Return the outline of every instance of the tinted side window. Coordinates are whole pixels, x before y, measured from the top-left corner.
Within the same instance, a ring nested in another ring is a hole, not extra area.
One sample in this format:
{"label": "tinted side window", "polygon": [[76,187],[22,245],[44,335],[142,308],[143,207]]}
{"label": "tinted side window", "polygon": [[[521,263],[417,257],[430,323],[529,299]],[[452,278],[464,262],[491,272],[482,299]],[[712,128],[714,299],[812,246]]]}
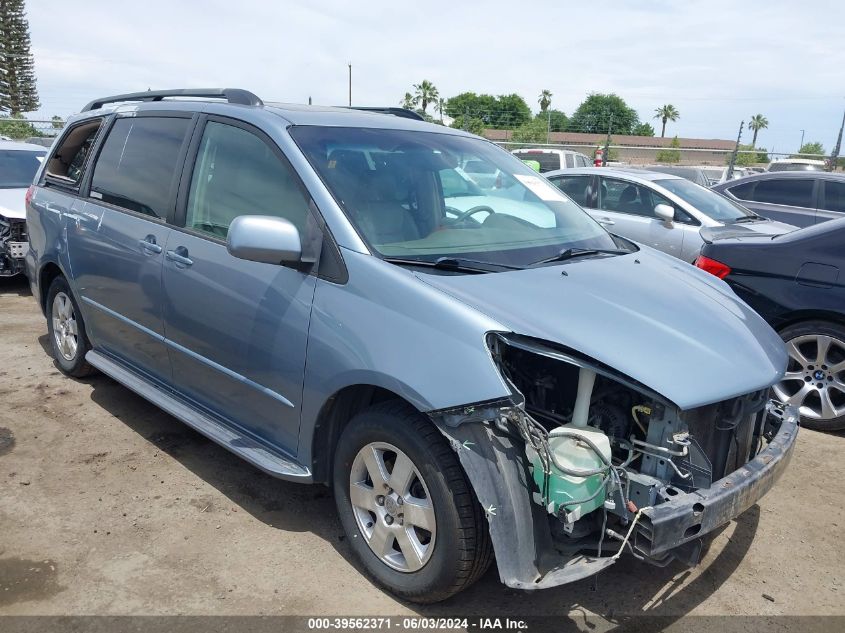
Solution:
{"label": "tinted side window", "polygon": [[845,182],[838,182],[827,180],[824,181],[825,200],[823,208],[827,210],[841,212],[845,213]]}
{"label": "tinted side window", "polygon": [[91,197],[140,213],[159,218],[166,217],[181,165],[177,164],[180,150],[191,122],[184,118],[165,118],[140,117],[118,119],[110,131],[97,160],[91,186]]}
{"label": "tinted side window", "polygon": [[591,176],[583,175],[575,175],[571,176],[561,176],[550,179],[555,185],[575,202],[584,207],[590,207],[589,203],[592,199],[590,187]]}
{"label": "tinted side window", "polygon": [[601,195],[600,203],[601,209],[641,216],[654,217],[654,208],[655,204],[652,200],[652,193],[649,189],[636,184],[609,178],[602,178]]}
{"label": "tinted side window", "polygon": [[225,239],[232,220],[241,215],[267,215],[288,219],[304,234],[309,213],[309,200],[300,188],[297,179],[289,166],[281,161],[269,146],[255,134],[237,127],[216,122],[210,122],[206,125],[196,161],[187,206],[186,227]]}
{"label": "tinted side window", "polygon": [[566,154],[565,156],[566,168],[570,168],[574,167],[573,156],[572,154]]}
{"label": "tinted side window", "polygon": [[741,200],[753,200],[753,192],[755,181],[751,181],[732,187],[728,188],[728,190],[732,195]]}
{"label": "tinted side window", "polygon": [[753,194],[753,200],[758,202],[803,207],[813,208],[812,197],[813,185],[814,181],[809,179],[805,180],[789,179],[773,179],[758,181]]}

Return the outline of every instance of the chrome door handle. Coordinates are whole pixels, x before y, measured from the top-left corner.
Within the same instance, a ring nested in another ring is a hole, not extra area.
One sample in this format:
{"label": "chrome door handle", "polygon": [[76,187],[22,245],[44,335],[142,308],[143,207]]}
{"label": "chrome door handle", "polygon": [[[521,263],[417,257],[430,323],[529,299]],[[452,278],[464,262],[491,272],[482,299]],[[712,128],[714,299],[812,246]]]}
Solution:
{"label": "chrome door handle", "polygon": [[174,262],[178,265],[187,267],[192,265],[193,261],[187,256],[188,252],[185,247],[177,247],[177,250],[169,250],[165,253],[167,259]]}
{"label": "chrome door handle", "polygon": [[615,222],[608,218],[598,218],[597,221],[602,224],[605,225],[613,225],[616,223]]}
{"label": "chrome door handle", "polygon": [[141,249],[149,253],[156,254],[160,254],[163,248],[155,243],[155,236],[150,235],[143,239],[139,240],[138,244]]}

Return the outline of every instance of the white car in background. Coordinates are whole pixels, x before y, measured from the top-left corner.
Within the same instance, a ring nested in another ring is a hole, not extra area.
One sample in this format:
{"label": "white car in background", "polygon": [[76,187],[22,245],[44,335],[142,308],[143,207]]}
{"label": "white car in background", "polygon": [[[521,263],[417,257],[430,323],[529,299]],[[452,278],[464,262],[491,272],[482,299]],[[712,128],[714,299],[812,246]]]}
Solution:
{"label": "white car in background", "polygon": [[522,161],[536,161],[539,165],[539,172],[543,173],[560,169],[592,166],[592,160],[582,153],[570,150],[539,148],[520,148],[510,152]]}
{"label": "white car in background", "polygon": [[679,176],[647,171],[589,167],[548,173],[543,175],[611,232],[662,251],[691,263],[696,259],[705,241],[703,235],[725,232],[736,236],[748,232],[774,235],[786,233],[797,228],[791,225],[766,219],[722,195]]}
{"label": "white car in background", "polygon": [[46,153],[46,149],[38,145],[2,140],[0,144],[0,277],[10,277],[24,272],[24,257],[28,249],[28,241],[26,229],[25,195]]}
{"label": "white car in background", "polygon": [[767,171],[771,172],[780,171],[823,171],[826,166],[825,160],[794,158],[785,158],[771,162],[768,167]]}

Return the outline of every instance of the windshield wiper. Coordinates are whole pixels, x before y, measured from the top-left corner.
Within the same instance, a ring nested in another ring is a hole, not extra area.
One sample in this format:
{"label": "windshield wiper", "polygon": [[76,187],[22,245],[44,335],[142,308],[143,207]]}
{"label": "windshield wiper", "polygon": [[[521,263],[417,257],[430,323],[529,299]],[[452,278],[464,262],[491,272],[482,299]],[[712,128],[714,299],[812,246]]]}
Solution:
{"label": "windshield wiper", "polygon": [[518,270],[522,267],[505,264],[462,258],[447,256],[438,258],[434,261],[398,258],[394,257],[385,257],[384,260],[390,263],[407,266],[417,266],[462,272],[480,273],[497,272],[504,270]]}
{"label": "windshield wiper", "polygon": [[765,219],[761,216],[757,215],[752,215],[748,216],[744,216],[740,218],[734,220],[734,223],[742,223],[753,222]]}
{"label": "windshield wiper", "polygon": [[578,257],[595,255],[599,254],[618,255],[628,254],[635,251],[620,249],[595,249],[571,247],[560,251],[557,255],[533,262],[530,266],[533,266],[548,263],[564,261]]}

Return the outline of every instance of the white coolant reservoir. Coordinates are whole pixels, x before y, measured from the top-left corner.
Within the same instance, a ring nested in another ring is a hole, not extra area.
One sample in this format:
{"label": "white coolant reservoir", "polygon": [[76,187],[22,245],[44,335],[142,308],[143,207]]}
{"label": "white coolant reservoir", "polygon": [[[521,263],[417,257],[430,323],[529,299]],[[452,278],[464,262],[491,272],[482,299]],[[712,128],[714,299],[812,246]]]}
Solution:
{"label": "white coolant reservoir", "polygon": [[[605,502],[606,490],[601,490],[596,494],[598,489],[605,488],[606,473],[600,473],[584,477],[568,474],[554,465],[549,477],[546,498],[549,505],[549,511],[557,515],[561,505],[569,519],[573,521],[602,506]],[[605,462],[590,445],[578,439],[583,438],[590,440],[609,464],[611,457],[611,449],[609,440],[605,433],[592,427],[583,427],[570,424],[553,429],[549,435],[549,446],[555,457],[557,463],[563,468],[580,471],[605,469]],[[535,480],[537,475],[535,468]]]}

